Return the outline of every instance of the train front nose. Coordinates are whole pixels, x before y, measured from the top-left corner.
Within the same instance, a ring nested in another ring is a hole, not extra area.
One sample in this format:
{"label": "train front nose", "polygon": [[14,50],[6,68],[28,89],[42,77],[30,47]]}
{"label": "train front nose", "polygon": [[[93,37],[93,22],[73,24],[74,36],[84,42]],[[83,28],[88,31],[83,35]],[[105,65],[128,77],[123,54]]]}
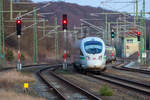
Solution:
{"label": "train front nose", "polygon": [[103,58],[102,60],[102,56],[100,60],[100,58],[93,58],[95,57],[92,58],[87,60],[87,68],[94,68],[98,69],[96,68],[103,69],[104,69],[105,65],[105,62]]}
{"label": "train front nose", "polygon": [[92,62],[94,61],[87,61],[87,67],[92,67],[90,68],[95,67],[99,67],[103,65],[101,61],[97,60],[97,61]]}

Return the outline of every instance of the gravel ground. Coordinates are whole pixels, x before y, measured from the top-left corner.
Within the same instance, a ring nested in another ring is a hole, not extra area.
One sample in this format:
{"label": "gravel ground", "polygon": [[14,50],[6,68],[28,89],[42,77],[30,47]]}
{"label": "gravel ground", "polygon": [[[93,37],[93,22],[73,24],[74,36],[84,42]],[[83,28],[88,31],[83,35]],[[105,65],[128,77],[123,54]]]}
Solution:
{"label": "gravel ground", "polygon": [[[0,75],[4,75],[6,77],[5,79],[1,78],[1,82],[0,86],[1,84],[0,88],[1,86],[0,91],[1,91],[0,93],[3,98],[0,99],[1,100],[1,99],[4,100],[19,100],[19,98],[23,97],[25,97],[21,99],[23,100],[27,100],[27,98],[30,98],[32,100],[36,100],[34,99],[41,100],[45,100],[41,98],[39,98],[37,99],[38,96],[37,95],[32,87],[34,84],[34,79],[32,82],[28,82],[29,83],[29,87],[26,91],[24,88],[24,82],[27,81],[28,81],[29,78],[31,80],[35,78],[32,78],[32,74],[25,75],[24,72],[22,76],[22,74],[17,72],[14,70],[10,70],[5,72],[3,71],[4,72],[0,72]],[[19,75],[21,76],[16,76]],[[21,78],[22,80],[19,79]],[[4,95],[6,94],[7,96]],[[14,98],[12,97],[15,96]],[[7,94],[8,92],[8,96]]]}
{"label": "gravel ground", "polygon": [[34,89],[38,96],[45,98],[47,100],[59,100],[55,94],[54,93],[53,89],[51,89],[42,82],[38,77],[34,75],[34,76],[36,80],[35,84],[33,85],[33,89]]}
{"label": "gravel ground", "polygon": [[56,98],[58,97],[55,95],[54,96],[54,92],[53,89],[51,89],[44,84],[41,80],[42,79],[38,79],[40,78],[35,75],[37,71],[44,68],[44,67],[48,67],[47,66],[37,67],[37,66],[33,68],[25,68],[23,71],[26,73],[33,73],[33,77],[34,77],[36,81],[35,82],[31,87],[33,89],[37,96],[45,98],[47,100],[60,100]]}
{"label": "gravel ground", "polygon": [[144,83],[149,85],[150,81],[150,75],[139,73],[127,71],[119,70],[115,69],[111,67],[108,67],[106,71],[108,73],[121,77],[123,77],[130,80],[134,80],[135,81]]}
{"label": "gravel ground", "polygon": [[47,69],[46,71],[41,74],[49,81],[50,85],[51,84],[60,92],[65,96],[67,100],[92,100],[92,99],[88,97],[81,92],[77,89],[73,87],[59,79],[50,74],[50,73]]}
{"label": "gravel ground", "polygon": [[[119,87],[116,85],[112,84],[102,81],[89,77],[85,75],[78,74],[78,73],[73,72],[71,73],[61,73],[61,75],[62,75],[67,79],[71,81],[81,87],[87,89],[91,92],[103,98],[103,100],[150,100],[150,97],[143,95],[139,93],[137,93],[133,91],[120,87]],[[100,91],[99,93],[100,89],[105,85],[107,85],[114,93],[114,95],[112,96],[100,96]]]}
{"label": "gravel ground", "polygon": [[[130,90],[120,87],[119,87],[116,85],[115,85],[102,81],[89,77],[88,76],[79,74],[75,72],[71,71],[72,72],[62,73],[61,71],[61,75],[62,75],[67,79],[73,82],[83,88],[87,89],[91,92],[97,95],[98,96],[102,97],[103,100],[150,100],[150,97],[148,97],[144,95],[137,93],[134,92]],[[55,94],[54,96],[54,91],[48,88],[44,83],[42,83],[40,79],[35,75],[32,76],[36,79],[36,82],[34,84],[30,84],[30,92],[29,90],[30,95],[46,98],[48,100],[59,100]],[[122,71],[118,70],[112,70],[111,68],[107,68],[109,69],[105,72],[108,72],[113,74],[115,73],[117,75],[121,75],[122,77],[126,77],[133,80],[133,79],[136,80],[140,81],[140,82],[144,80],[144,83],[147,82],[149,83],[150,81],[150,76],[144,75],[137,75],[137,73],[129,72]],[[114,95],[112,96],[100,96],[100,89],[105,85],[106,85],[113,91]],[[35,68],[27,68],[24,70],[23,71],[25,74],[34,73],[38,71],[40,69],[44,67],[37,67]],[[24,91],[19,89],[17,85],[16,86],[14,89],[17,89],[14,91],[17,91],[19,93]],[[20,85],[19,87],[21,88],[22,86]],[[111,65],[112,64],[108,65],[111,66]],[[60,72],[59,73],[60,75]],[[50,90],[50,93],[49,91]]]}

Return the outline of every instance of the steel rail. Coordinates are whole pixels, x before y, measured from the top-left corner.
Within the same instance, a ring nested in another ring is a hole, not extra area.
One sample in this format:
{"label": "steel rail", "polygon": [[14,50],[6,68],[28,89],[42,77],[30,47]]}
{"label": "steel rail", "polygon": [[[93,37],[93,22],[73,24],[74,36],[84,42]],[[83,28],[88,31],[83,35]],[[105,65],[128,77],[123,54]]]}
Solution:
{"label": "steel rail", "polygon": [[50,73],[59,79],[70,85],[74,87],[80,91],[84,94],[91,98],[94,98],[91,100],[95,99],[93,100],[102,100],[102,99],[96,96],[88,91],[84,89],[69,81],[64,78],[60,77],[60,76],[53,72]]}
{"label": "steel rail", "polygon": [[48,67],[40,70],[40,71],[37,72],[37,74],[42,80],[43,82],[44,80],[45,85],[46,83],[48,87],[49,85],[49,87],[54,89],[55,93],[58,93],[56,94],[64,100],[68,100],[69,99],[65,97],[63,93],[62,93],[50,83],[46,77],[43,76],[45,75],[41,75],[45,72],[43,71],[50,70],[50,74],[51,74],[55,77],[62,81],[65,81],[63,82],[73,87],[81,92],[88,97],[93,98],[92,100],[102,100],[102,99],[87,91],[74,84],[67,80],[63,78],[58,75],[55,75],[57,74],[52,71],[55,70],[59,67],[62,67],[62,64],[60,64],[60,65]]}
{"label": "steel rail", "polygon": [[45,68],[42,69],[37,72],[37,76],[50,88],[53,88],[56,94],[63,100],[67,100],[55,87],[51,84],[49,83],[47,79],[44,79],[46,78],[42,76],[42,72],[48,69],[53,70],[54,70],[58,67],[63,65],[57,65],[57,67],[55,66],[53,66]]}
{"label": "steel rail", "polygon": [[[37,66],[46,66],[47,65],[48,66],[50,64],[34,64],[32,65],[23,65],[22,68],[27,68]],[[16,69],[18,67],[5,67],[7,68],[2,68],[1,67],[0,72],[10,70]]]}
{"label": "steel rail", "polygon": [[116,68],[115,69],[128,71],[141,73],[144,74],[149,74],[150,76],[150,70],[142,69],[131,68],[123,67],[125,66],[119,67],[112,66],[112,68]]}
{"label": "steel rail", "polygon": [[102,73],[102,74],[98,76],[99,75],[89,75],[89,76],[99,80],[107,81],[107,82],[118,85],[122,87],[124,87],[130,89],[131,89],[137,92],[138,91],[139,92],[147,95],[150,96],[150,88],[149,90],[150,86],[150,85],[148,85],[140,83],[125,79],[123,79],[108,75]]}

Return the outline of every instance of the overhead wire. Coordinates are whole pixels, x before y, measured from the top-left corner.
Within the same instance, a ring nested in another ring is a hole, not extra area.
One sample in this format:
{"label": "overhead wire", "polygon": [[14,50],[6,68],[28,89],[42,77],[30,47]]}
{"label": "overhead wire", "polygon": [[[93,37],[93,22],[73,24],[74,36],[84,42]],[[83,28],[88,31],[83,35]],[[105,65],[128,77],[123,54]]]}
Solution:
{"label": "overhead wire", "polygon": [[[123,3],[128,3],[129,2],[129,4],[127,4],[124,6],[116,9],[110,5],[106,4],[106,3],[113,3],[111,2],[112,0],[111,1],[109,0],[109,2],[108,1],[108,0],[104,2],[103,1],[99,4],[101,4],[105,7],[106,6],[112,9],[114,10],[112,11],[116,11],[124,9],[130,6],[131,6],[132,2],[134,3],[135,0],[134,0],[126,2],[122,2]],[[140,0],[139,3],[142,1],[143,0]],[[117,3],[117,1],[115,1],[116,3]],[[118,3],[122,3],[120,2],[118,2]]]}
{"label": "overhead wire", "polygon": [[[35,11],[37,11],[50,5],[52,3],[48,3],[46,4],[41,7],[37,8],[34,10],[28,12],[18,17],[20,17],[21,18],[34,12]],[[5,37],[5,39],[6,39],[16,34],[16,32],[14,32]],[[33,26],[34,25],[36,24],[33,24],[29,26],[24,28],[23,30],[25,30]],[[17,17],[16,18],[17,20]]]}
{"label": "overhead wire", "polygon": [[[122,10],[132,5],[132,1],[134,3],[135,0],[129,1],[127,1],[131,3],[130,4],[126,4],[125,6],[115,9],[113,8],[115,7],[111,7],[113,6],[107,4],[107,3],[112,3],[112,0],[111,1],[109,0],[109,2],[108,1],[108,0],[104,2],[102,0],[101,3],[103,6],[106,6],[110,8],[114,10],[112,11],[119,11],[120,13],[121,14],[122,14],[120,10]],[[132,15],[130,14],[129,14],[125,16],[132,17],[128,15]],[[139,3],[143,0],[141,0],[137,3]],[[114,1],[117,2],[116,0]],[[119,3],[121,3],[120,1]],[[124,2],[123,1],[123,3],[124,3]],[[134,9],[135,9],[135,8],[134,7]],[[133,10],[133,12],[134,12],[134,11]]]}

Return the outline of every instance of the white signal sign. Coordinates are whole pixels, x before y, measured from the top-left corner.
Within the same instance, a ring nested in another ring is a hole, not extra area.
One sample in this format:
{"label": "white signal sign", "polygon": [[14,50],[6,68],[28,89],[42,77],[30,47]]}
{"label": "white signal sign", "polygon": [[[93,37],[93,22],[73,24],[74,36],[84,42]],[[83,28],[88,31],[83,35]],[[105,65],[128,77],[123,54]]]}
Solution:
{"label": "white signal sign", "polygon": [[142,58],[146,58],[146,56],[147,56],[145,52],[142,53]]}

